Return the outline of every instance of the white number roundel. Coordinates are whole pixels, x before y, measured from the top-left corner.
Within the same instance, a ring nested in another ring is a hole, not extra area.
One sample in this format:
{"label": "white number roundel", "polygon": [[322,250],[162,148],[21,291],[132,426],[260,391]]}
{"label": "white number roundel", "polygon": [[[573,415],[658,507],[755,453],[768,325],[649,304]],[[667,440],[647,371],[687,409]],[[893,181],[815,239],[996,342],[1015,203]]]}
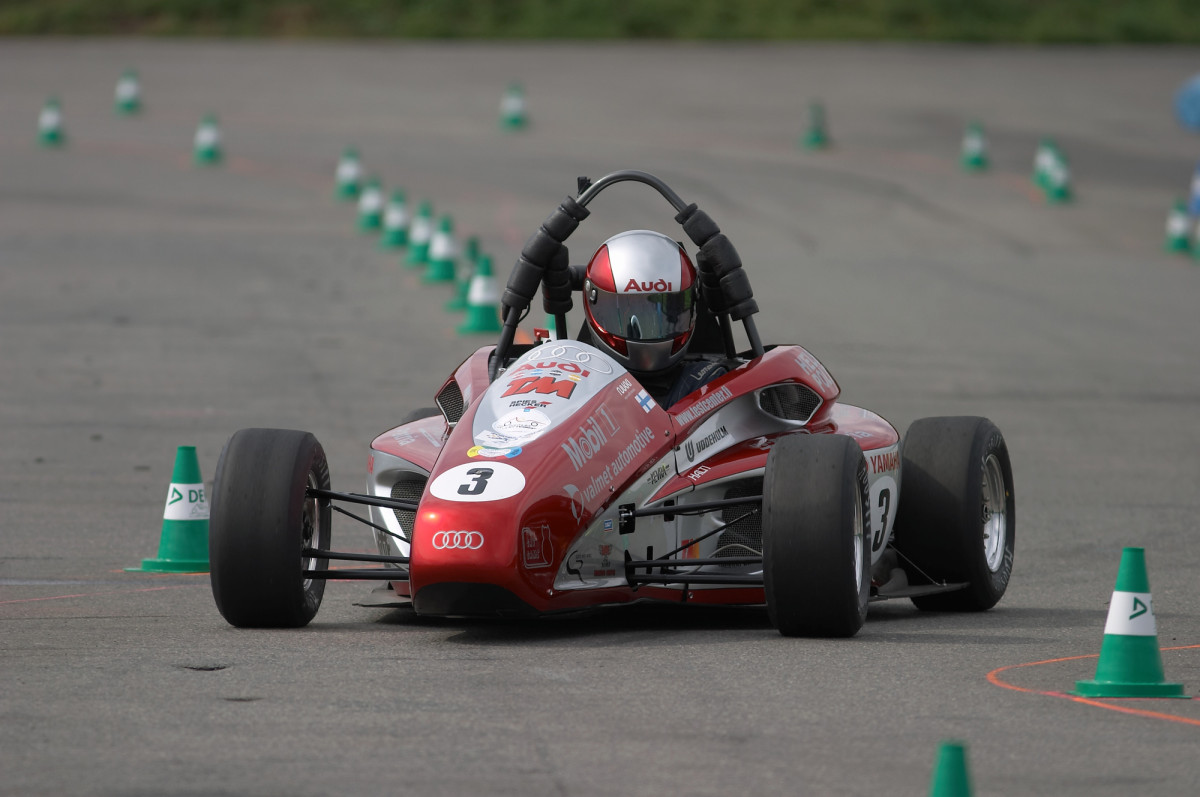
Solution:
{"label": "white number roundel", "polygon": [[525,488],[525,477],[517,468],[501,462],[481,461],[477,463],[465,463],[449,469],[434,479],[430,486],[430,494],[443,500],[462,502],[480,502],[502,500],[517,495]]}

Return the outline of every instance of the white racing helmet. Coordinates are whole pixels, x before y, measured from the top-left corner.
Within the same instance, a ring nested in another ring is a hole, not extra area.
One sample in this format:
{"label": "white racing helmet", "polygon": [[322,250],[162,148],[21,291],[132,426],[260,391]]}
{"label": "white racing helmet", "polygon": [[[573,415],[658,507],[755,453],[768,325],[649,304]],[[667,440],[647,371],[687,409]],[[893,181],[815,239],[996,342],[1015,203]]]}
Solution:
{"label": "white racing helmet", "polygon": [[587,321],[596,345],[629,370],[641,372],[657,371],[671,366],[683,356],[694,329],[696,309],[696,270],[680,244],[662,233],[644,230],[633,230],[621,233],[605,241],[592,257],[587,267],[584,288],[584,305]]}

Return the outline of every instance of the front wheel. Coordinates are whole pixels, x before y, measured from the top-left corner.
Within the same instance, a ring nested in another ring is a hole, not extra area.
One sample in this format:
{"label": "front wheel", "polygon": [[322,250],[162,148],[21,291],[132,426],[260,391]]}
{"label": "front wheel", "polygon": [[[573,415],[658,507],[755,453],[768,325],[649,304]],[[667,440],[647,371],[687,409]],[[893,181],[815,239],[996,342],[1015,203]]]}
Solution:
{"label": "front wheel", "polygon": [[276,429],[244,429],[235,433],[222,451],[215,474],[210,517],[210,560],[212,592],[218,609],[228,622],[237,627],[302,627],[313,619],[321,603],[326,581],[304,576],[305,569],[325,569],[327,561],[302,555],[303,548],[329,549],[331,516],[329,501],[309,496],[308,489],[330,489],[328,466],[323,448],[311,433]]}
{"label": "front wheel", "polygon": [[763,492],[763,551],[764,587],[768,610],[773,623],[784,636],[849,637],[857,633],[863,625],[869,600],[868,489],[866,462],[858,443],[843,435],[796,435],[783,438],[771,449],[765,469]]}
{"label": "front wheel", "polygon": [[1015,546],[1015,505],[1012,470],[1006,443],[998,428],[984,417],[935,417],[915,420],[902,441],[901,492],[895,523],[894,546],[901,555],[902,564],[911,583],[965,582],[967,586],[960,590],[912,598],[918,609],[940,611],[982,611],[992,608],[1005,593],[1012,570]]}

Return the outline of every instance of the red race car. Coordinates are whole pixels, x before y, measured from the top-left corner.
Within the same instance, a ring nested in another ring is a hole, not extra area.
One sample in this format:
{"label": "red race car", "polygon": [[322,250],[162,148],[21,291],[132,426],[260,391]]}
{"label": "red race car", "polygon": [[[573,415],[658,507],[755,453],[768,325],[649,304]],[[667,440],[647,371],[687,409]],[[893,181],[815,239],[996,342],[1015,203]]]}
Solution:
{"label": "red race car", "polygon": [[[420,615],[482,617],[532,616],[648,600],[680,603],[764,605],[782,635],[851,636],[861,628],[871,600],[907,597],[922,609],[976,611],[990,609],[1005,593],[1014,559],[1015,511],[1011,466],[1003,435],[989,420],[976,417],[927,418],[913,422],[903,440],[883,417],[838,401],[839,385],[816,357],[798,345],[762,345],[753,319],[758,307],[735,249],[708,216],[651,174],[621,170],[592,183],[585,178],[526,243],[504,293],[500,339],[467,358],[435,393],[436,408],[421,410],[371,442],[366,493],[333,492],[323,449],[311,434],[292,430],[242,429],[231,438],[219,458],[211,502],[210,551],[212,591],[221,614],[236,627],[297,627],[314,619],[328,578],[384,581],[393,602],[409,604]],[[651,185],[671,204],[685,233],[697,247],[694,331],[681,361],[720,373],[664,408],[662,392],[643,384],[613,340],[598,340],[586,325],[578,337],[540,335],[533,344],[514,344],[517,325],[538,291],[561,332],[574,295],[600,312],[597,288],[583,267],[568,265],[565,241],[603,190],[624,181]],[[333,551],[329,540],[333,508],[361,521],[372,530],[378,554]],[[749,348],[738,350],[732,329],[740,321]],[[369,519],[342,508],[346,504],[366,505]],[[362,563],[362,568],[329,568],[329,561]]]}

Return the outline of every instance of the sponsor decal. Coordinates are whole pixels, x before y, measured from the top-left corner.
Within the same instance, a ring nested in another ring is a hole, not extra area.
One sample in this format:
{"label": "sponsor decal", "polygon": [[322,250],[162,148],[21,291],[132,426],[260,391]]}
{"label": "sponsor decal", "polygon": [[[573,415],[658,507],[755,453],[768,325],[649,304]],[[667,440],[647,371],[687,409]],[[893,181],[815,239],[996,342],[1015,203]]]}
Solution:
{"label": "sponsor decal", "polygon": [[524,450],[520,447],[508,448],[493,448],[476,445],[467,450],[468,457],[501,458],[515,458]]}
{"label": "sponsor decal", "polygon": [[522,407],[543,408],[551,405],[550,401],[531,399],[517,399],[509,403],[509,408]]}
{"label": "sponsor decal", "polygon": [[549,525],[543,522],[535,526],[527,526],[522,528],[521,532],[523,559],[524,566],[528,569],[538,569],[548,567],[552,564],[552,549]]}
{"label": "sponsor decal", "polygon": [[668,292],[673,290],[673,282],[662,279],[661,278],[656,281],[641,281],[631,278],[626,284],[623,292]]}
{"label": "sponsor decal", "polygon": [[798,366],[820,387],[827,392],[835,389],[835,383],[832,377],[820,362],[806,350],[800,349],[797,353],[795,359]]}
{"label": "sponsor decal", "polygon": [[899,466],[899,459],[897,451],[892,450],[877,454],[872,455],[868,458],[873,474],[894,471]]}
{"label": "sponsor decal", "polygon": [[686,477],[696,483],[702,476],[712,470],[707,466],[701,465],[690,472]]}
{"label": "sponsor decal", "polygon": [[430,493],[439,499],[458,502],[483,502],[501,500],[515,496],[525,488],[525,477],[516,467],[500,462],[465,463],[450,468],[432,480],[429,487]]}
{"label": "sponsor decal", "polygon": [[647,427],[643,427],[635,436],[632,442],[624,449],[598,474],[592,477],[589,483],[581,491],[585,502],[592,502],[600,495],[602,490],[610,486],[623,470],[630,465],[654,437],[653,432]]}
{"label": "sponsor decal", "polygon": [[[612,519],[605,519],[603,522],[603,528],[605,532],[612,532],[614,525]],[[607,548],[611,550],[611,545],[608,546],[601,546],[601,551],[604,555],[608,555],[608,551],[603,550]]]}
{"label": "sponsor decal", "polygon": [[618,395],[623,396],[632,388],[633,384],[632,380],[627,377],[618,383],[616,388]]}
{"label": "sponsor decal", "polygon": [[439,530],[432,536],[432,544],[435,549],[442,550],[477,550],[484,545],[484,535],[479,531],[471,531]]}
{"label": "sponsor decal", "polygon": [[598,451],[606,445],[610,437],[620,429],[605,407],[601,405],[593,415],[589,415],[578,428],[578,434],[570,436],[567,441],[561,444],[562,449],[566,452],[576,472],[594,457]]}
{"label": "sponsor decal", "polygon": [[555,394],[563,398],[570,398],[575,388],[577,383],[568,379],[557,380],[550,376],[529,376],[518,378],[510,382],[507,389],[501,394],[501,398],[516,395],[532,393],[543,395]]}
{"label": "sponsor decal", "polygon": [[648,485],[652,487],[655,486],[665,479],[670,470],[670,463],[664,462],[649,472],[646,477]]}
{"label": "sponsor decal", "polygon": [[170,483],[163,516],[163,520],[207,520],[210,516],[210,511],[205,496],[203,483],[188,484]]}
{"label": "sponsor decal", "polygon": [[492,429],[501,435],[510,439],[523,442],[529,442],[541,435],[551,426],[551,419],[543,412],[532,407],[526,407],[508,413],[492,423]]}
{"label": "sponsor decal", "polygon": [[616,570],[613,568],[598,568],[593,570],[592,577],[598,578],[611,577],[616,577]]}
{"label": "sponsor decal", "polygon": [[699,558],[698,546],[691,538],[683,540],[681,545],[682,549],[679,555],[679,558],[684,559],[695,559]]}
{"label": "sponsor decal", "polygon": [[686,424],[715,409],[732,397],[732,392],[727,386],[723,386],[676,415],[677,421],[682,424]]}
{"label": "sponsor decal", "polygon": [[1120,591],[1113,591],[1104,633],[1131,636],[1156,636],[1157,632],[1155,616],[1153,611],[1150,593],[1139,593]]}
{"label": "sponsor decal", "polygon": [[586,365],[597,373],[608,375],[613,373],[612,367],[605,358],[597,353],[587,351],[572,343],[558,343],[552,346],[543,346],[537,350],[537,357],[546,356],[556,359],[560,362],[571,362],[581,366]]}
{"label": "sponsor decal", "polygon": [[565,484],[564,489],[570,502],[570,509],[573,517],[578,524],[584,511],[584,504],[585,498],[582,491],[575,484]]}
{"label": "sponsor decal", "polygon": [[768,451],[772,448],[776,441],[774,438],[769,438],[764,436],[760,436],[749,443],[749,446],[758,450],[764,451]]}
{"label": "sponsor decal", "polygon": [[368,474],[373,474],[374,470],[375,458],[373,453],[368,456],[368,460],[367,467]]}
{"label": "sponsor decal", "polygon": [[574,375],[578,377],[588,377],[592,373],[577,362],[567,361],[561,362],[553,360],[534,363],[529,361],[513,369],[512,374],[519,374],[540,375],[547,373],[554,375]]}
{"label": "sponsor decal", "polygon": [[698,457],[706,450],[729,435],[726,426],[721,426],[712,432],[696,441],[688,440],[685,444],[685,452],[689,462],[693,461]]}
{"label": "sponsor decal", "polygon": [[655,401],[650,396],[647,391],[643,390],[637,393],[635,397],[636,401],[642,408],[644,412],[649,413],[656,405]]}
{"label": "sponsor decal", "polygon": [[436,447],[440,447],[442,443],[441,438],[425,429],[421,429],[415,432],[407,429],[400,429],[393,431],[391,436],[394,442],[399,446],[403,447],[417,442],[422,439],[431,446]]}

